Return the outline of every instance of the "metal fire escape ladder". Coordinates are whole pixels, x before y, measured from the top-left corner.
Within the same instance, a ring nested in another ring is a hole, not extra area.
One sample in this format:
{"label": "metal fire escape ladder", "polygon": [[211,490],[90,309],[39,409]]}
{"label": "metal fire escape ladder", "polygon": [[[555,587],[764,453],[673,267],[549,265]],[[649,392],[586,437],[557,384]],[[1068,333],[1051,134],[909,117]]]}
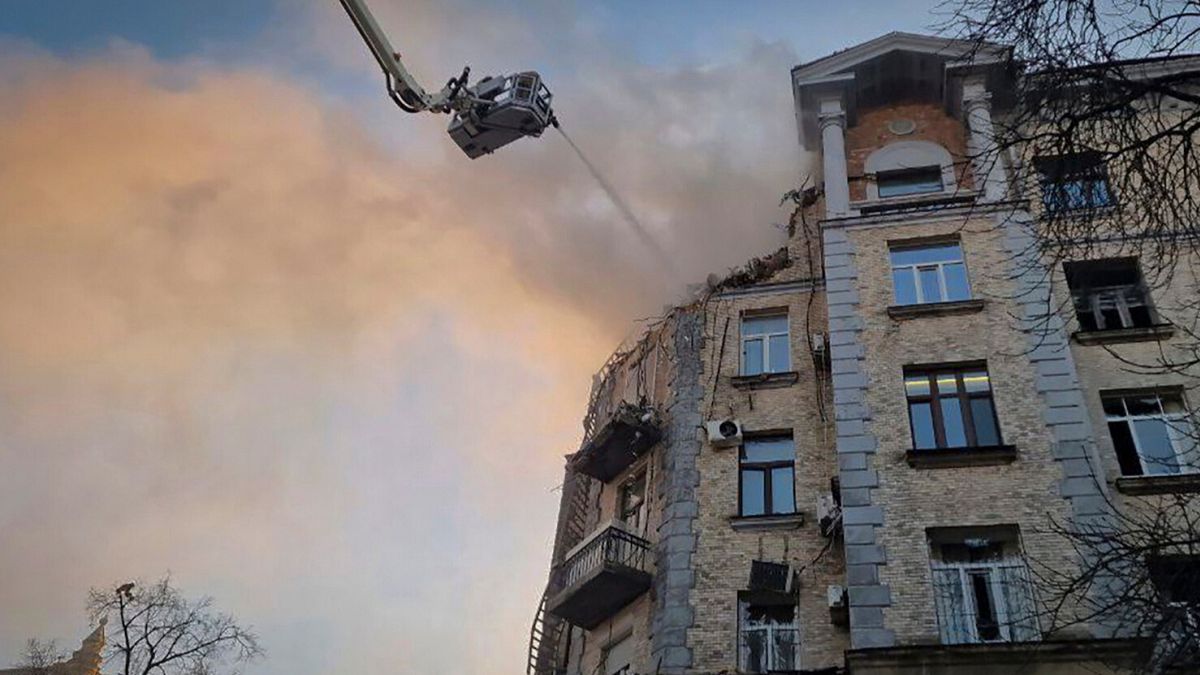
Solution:
{"label": "metal fire escape ladder", "polygon": [[561,563],[567,551],[574,547],[590,533],[591,527],[591,479],[578,472],[570,471],[564,489],[570,491],[570,495],[565,495],[568,506],[564,524],[563,532],[554,552],[556,564]]}
{"label": "metal fire escape ladder", "polygon": [[566,621],[546,611],[546,607],[551,597],[560,590],[558,569],[568,551],[584,539],[590,530],[591,520],[590,506],[592,482],[587,476],[574,471],[568,471],[565,476],[561,501],[562,517],[556,539],[549,581],[540,600],[537,612],[532,623],[526,675],[561,675],[566,672],[562,665],[564,658],[560,651],[563,647],[563,634],[570,628]]}
{"label": "metal fire escape ladder", "polygon": [[526,675],[559,675],[566,672],[559,666],[559,657],[558,652],[566,622],[559,618],[545,612],[550,590],[549,586],[542,596],[531,629],[529,656]]}

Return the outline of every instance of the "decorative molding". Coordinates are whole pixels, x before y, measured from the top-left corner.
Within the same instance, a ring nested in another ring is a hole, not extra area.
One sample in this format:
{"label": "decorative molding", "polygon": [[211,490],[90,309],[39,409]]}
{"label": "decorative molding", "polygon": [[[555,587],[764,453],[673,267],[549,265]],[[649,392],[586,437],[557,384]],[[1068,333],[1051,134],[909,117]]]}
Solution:
{"label": "decorative molding", "polygon": [[871,428],[871,418],[866,395],[869,382],[865,360],[865,349],[860,336],[866,325],[859,306],[858,279],[854,247],[844,229],[825,228],[823,233],[832,381],[837,434],[836,447],[843,520],[843,542],[846,564],[846,585],[848,590],[851,646],[855,648],[891,647],[896,643],[895,632],[886,627],[884,610],[892,605],[889,587],[881,582],[881,569],[887,562],[887,552],[879,531],[884,522],[883,506],[874,502],[879,475],[872,467],[879,443]]}
{"label": "decorative molding", "polygon": [[704,324],[701,309],[678,310],[674,318],[673,344],[675,355],[671,386],[673,397],[667,408],[667,434],[664,440],[655,490],[662,500],[662,519],[654,548],[656,563],[652,589],[653,593],[651,659],[664,675],[680,675],[691,670],[693,655],[687,641],[687,634],[694,624],[695,614],[691,596],[695,581],[694,557],[698,538],[696,523],[699,513],[697,490],[699,481],[698,460],[702,446],[697,430],[704,424],[700,413],[703,396],[701,355]]}
{"label": "decorative molding", "polygon": [[729,288],[716,293],[713,297],[724,298],[781,294],[789,294],[797,292],[810,292],[824,287],[824,282],[819,279],[814,280],[805,280],[786,282],[760,284],[739,288]]}
{"label": "decorative molding", "polygon": [[818,115],[818,122],[820,130],[823,131],[828,127],[835,126],[843,130],[846,128],[846,115],[844,110],[833,112],[823,112]]}
{"label": "decorative molding", "polygon": [[992,95],[987,91],[978,91],[965,95],[963,99],[963,107],[964,113],[969,113],[976,110],[984,110],[990,112]]}
{"label": "decorative molding", "polygon": [[[1044,408],[1044,423],[1052,438],[1051,453],[1061,471],[1059,494],[1070,506],[1072,518],[1085,527],[1103,528],[1111,526],[1113,514],[1102,462],[1099,458],[1090,416],[1078,375],[1064,321],[1057,313],[1046,317],[1044,308],[1052,303],[1049,276],[1033,245],[1034,222],[1028,211],[1018,207],[1005,212],[997,211],[994,216],[997,228],[1004,233],[1004,247],[1010,258],[1009,277],[1016,288],[1016,316],[1027,336],[1027,357],[1034,374],[1034,383]],[[1107,602],[1122,595],[1124,580],[1112,577],[1090,589],[1099,602]],[[1095,637],[1113,637],[1120,629],[1101,618],[1091,626]],[[1050,398],[1057,400],[1058,405],[1050,406]],[[1081,562],[1085,567],[1091,563],[1086,559]]]}

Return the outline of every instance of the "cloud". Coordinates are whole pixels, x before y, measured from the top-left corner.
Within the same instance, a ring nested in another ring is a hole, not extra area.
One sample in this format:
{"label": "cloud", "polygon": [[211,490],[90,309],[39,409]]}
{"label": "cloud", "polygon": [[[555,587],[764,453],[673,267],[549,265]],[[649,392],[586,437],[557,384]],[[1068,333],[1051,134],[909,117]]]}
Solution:
{"label": "cloud", "polygon": [[[633,323],[679,293],[559,137],[523,142],[475,163],[464,159],[441,135],[442,120],[390,114],[387,130],[366,131],[376,113],[273,64],[219,64],[202,60],[163,62],[131,44],[67,61],[12,42],[0,45],[0,356],[0,533],[4,541],[0,605],[22,611],[0,613],[0,656],[15,660],[20,641],[36,634],[71,642],[83,633],[80,609],[86,587],[173,570],[185,590],[208,593],[261,631],[271,656],[256,672],[439,672],[452,652],[465,673],[508,673],[518,665],[548,556],[562,455],[574,450],[591,373]],[[554,84],[562,121],[693,279],[777,245],[778,196],[797,182],[784,47],[749,43],[734,62],[657,70],[628,62],[555,9],[537,20],[563,23],[582,41]],[[344,30],[331,44],[361,50]],[[539,28],[510,24],[497,38]]]}

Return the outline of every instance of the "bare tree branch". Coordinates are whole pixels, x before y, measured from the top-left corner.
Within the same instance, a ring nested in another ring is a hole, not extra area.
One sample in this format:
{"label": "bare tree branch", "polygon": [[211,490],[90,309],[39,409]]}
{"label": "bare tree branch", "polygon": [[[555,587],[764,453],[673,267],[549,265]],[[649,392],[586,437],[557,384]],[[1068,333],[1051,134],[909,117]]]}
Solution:
{"label": "bare tree branch", "polygon": [[206,675],[231,670],[236,664],[251,661],[261,656],[263,652],[253,632],[239,624],[232,616],[213,609],[212,598],[187,599],[172,584],[169,576],[151,585],[125,584],[112,590],[92,590],[88,608],[95,619],[116,613],[120,626],[120,637],[110,646],[107,660],[119,662],[123,672],[141,675]]}

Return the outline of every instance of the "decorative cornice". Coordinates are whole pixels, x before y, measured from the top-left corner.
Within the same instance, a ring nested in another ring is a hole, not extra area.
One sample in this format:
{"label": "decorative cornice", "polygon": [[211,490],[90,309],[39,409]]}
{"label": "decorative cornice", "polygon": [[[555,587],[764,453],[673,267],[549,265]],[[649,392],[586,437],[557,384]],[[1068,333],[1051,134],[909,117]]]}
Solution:
{"label": "decorative cornice", "polygon": [[975,92],[963,97],[963,108],[965,113],[968,114],[976,110],[982,110],[990,112],[992,96],[990,92],[984,91],[980,92]]}
{"label": "decorative cornice", "polygon": [[836,112],[823,112],[818,115],[818,124],[822,132],[829,126],[836,126],[843,130],[846,128],[846,115],[844,111],[838,111]]}

